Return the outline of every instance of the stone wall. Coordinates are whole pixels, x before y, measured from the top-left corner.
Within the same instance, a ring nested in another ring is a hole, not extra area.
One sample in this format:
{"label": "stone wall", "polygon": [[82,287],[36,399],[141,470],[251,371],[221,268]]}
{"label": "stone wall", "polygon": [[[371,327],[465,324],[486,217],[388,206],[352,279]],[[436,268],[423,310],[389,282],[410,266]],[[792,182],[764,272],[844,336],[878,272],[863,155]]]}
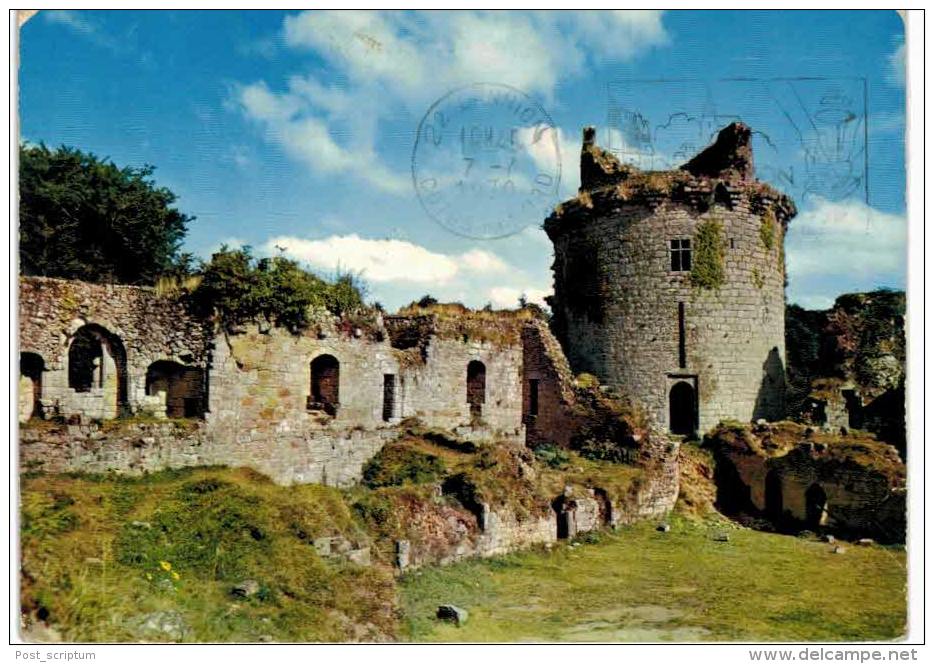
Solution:
{"label": "stone wall", "polygon": [[[41,362],[40,401],[43,414],[79,415],[86,418],[103,419],[115,417],[121,412],[139,412],[147,405],[146,376],[148,368],[157,361],[170,361],[182,366],[204,368],[207,350],[206,335],[202,325],[179,300],[159,296],[154,289],[121,285],[104,285],[40,277],[24,277],[19,280],[19,340],[21,360]],[[69,351],[75,339],[87,334],[102,347],[102,355],[95,368],[94,383],[87,391],[77,391],[69,386]]]}
{"label": "stone wall", "polygon": [[[544,225],[554,244],[555,326],[574,373],[588,372],[646,404],[661,424],[669,425],[669,393],[676,383],[686,382],[696,395],[696,427],[704,432],[723,419],[753,420],[781,418],[784,408],[784,230],[795,208],[785,197],[764,185],[741,178],[695,176],[685,173],[631,173],[615,187],[583,192],[578,198],[562,205]],[[723,283],[710,289],[693,283],[691,271],[672,271],[669,241],[691,240],[694,270],[698,267],[698,228],[706,222],[718,222],[722,229]],[[683,359],[679,307],[683,307]]]}
{"label": "stone wall", "polygon": [[[317,427],[370,429],[395,424],[406,417],[417,417],[429,426],[452,429],[474,425],[492,435],[516,437],[522,434],[519,374],[523,355],[520,347],[498,347],[480,342],[457,342],[432,336],[424,358],[411,356],[392,347],[388,341],[337,333],[295,335],[277,328],[261,332],[254,327],[232,336],[218,337],[211,367],[208,422],[212,431],[244,436]],[[325,354],[337,359],[339,404],[333,415],[310,407],[312,360]],[[484,363],[486,394],[481,423],[472,421],[467,398],[467,364],[474,359]],[[383,396],[388,375],[395,385],[393,404],[388,420]]]}
{"label": "stone wall", "polygon": [[[524,327],[522,335],[524,356],[523,371],[523,410],[525,417],[527,444],[531,447],[550,444],[566,448],[579,423],[573,408],[575,402],[574,377],[558,342],[544,321],[533,321]],[[532,412],[533,398],[537,403],[536,413]]]}
{"label": "stone wall", "polygon": [[362,467],[384,444],[398,435],[398,431],[392,428],[369,430],[344,430],[326,427],[315,430],[283,430],[273,435],[252,431],[239,436],[220,435],[204,422],[131,423],[118,420],[113,423],[74,425],[28,424],[20,430],[20,465],[22,470],[40,470],[44,472],[77,472],[138,474],[173,468],[213,465],[254,468],[280,484],[318,483],[336,486],[348,486],[359,480]]}
{"label": "stone wall", "polygon": [[889,542],[904,541],[906,517],[905,467],[894,447],[861,433],[847,435],[820,433],[789,422],[751,428],[721,427],[708,439],[717,456],[718,486],[720,508],[730,512],[754,512],[769,518],[777,527],[794,531],[798,529],[826,530],[856,537],[866,536]]}

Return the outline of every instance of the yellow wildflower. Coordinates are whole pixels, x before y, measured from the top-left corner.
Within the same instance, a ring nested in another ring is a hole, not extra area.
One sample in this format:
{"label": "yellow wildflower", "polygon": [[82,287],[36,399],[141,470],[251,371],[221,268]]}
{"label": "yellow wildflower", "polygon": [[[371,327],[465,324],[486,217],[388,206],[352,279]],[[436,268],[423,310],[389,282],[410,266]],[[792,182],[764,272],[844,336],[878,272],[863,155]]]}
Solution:
{"label": "yellow wildflower", "polygon": [[174,570],[171,574],[173,579],[175,580],[179,580],[180,579],[180,575],[175,571]]}
{"label": "yellow wildflower", "polygon": [[171,565],[172,564],[167,561],[160,561],[160,565],[162,569],[166,571],[170,571],[171,569]]}

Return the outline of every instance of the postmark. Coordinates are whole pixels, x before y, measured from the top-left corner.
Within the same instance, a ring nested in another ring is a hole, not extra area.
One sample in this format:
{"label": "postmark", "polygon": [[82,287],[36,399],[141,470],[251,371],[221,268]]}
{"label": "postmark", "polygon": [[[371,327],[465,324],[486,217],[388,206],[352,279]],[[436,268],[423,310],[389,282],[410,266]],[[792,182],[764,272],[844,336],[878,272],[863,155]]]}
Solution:
{"label": "postmark", "polygon": [[557,202],[561,173],[561,160],[558,132],[549,114],[529,95],[511,86],[494,83],[476,83],[449,92],[431,105],[419,124],[412,155],[412,177],[416,194],[425,212],[450,232],[470,239],[494,239],[509,236],[544,218]]}
{"label": "postmark", "polygon": [[[860,78],[805,77],[700,80],[618,80],[608,84],[608,148],[624,161],[642,168],[660,170],[676,168],[711,142],[719,128],[732,121],[743,121],[754,129],[757,176],[775,185],[801,202],[811,198],[835,201],[857,198],[870,203],[867,101],[866,81]],[[646,108],[665,109],[663,113],[647,114]]]}

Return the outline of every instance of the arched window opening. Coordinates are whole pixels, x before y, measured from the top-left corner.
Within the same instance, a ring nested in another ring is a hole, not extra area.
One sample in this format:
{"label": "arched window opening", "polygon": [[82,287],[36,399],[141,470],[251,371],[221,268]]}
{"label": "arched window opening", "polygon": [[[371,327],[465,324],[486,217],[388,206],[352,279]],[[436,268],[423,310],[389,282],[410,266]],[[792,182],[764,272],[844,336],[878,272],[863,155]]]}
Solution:
{"label": "arched window opening", "polygon": [[160,360],[151,364],[147,370],[146,379],[146,394],[150,396],[164,394],[167,418],[199,418],[204,416],[204,406],[203,389],[204,375],[202,370],[196,367],[188,367],[173,361]]}
{"label": "arched window opening", "polygon": [[68,375],[69,387],[78,392],[90,392],[92,388],[103,386],[105,373],[104,360],[104,349],[101,336],[89,330],[87,325],[76,334],[69,348]]}
{"label": "arched window opening", "polygon": [[77,330],[70,343],[68,353],[68,386],[77,393],[86,393],[95,390],[102,390],[104,395],[116,410],[115,414],[119,417],[128,413],[127,361],[125,348],[120,338],[99,325],[87,324]]}
{"label": "arched window opening", "polygon": [[671,433],[678,435],[690,436],[694,434],[697,426],[696,397],[694,388],[687,382],[680,381],[671,387],[669,398],[669,424]]}
{"label": "arched window opening", "polygon": [[485,365],[481,362],[477,360],[473,360],[468,363],[467,370],[467,401],[470,406],[470,413],[472,417],[480,417],[482,414],[482,406],[485,401],[485,390],[486,386],[485,375]]}
{"label": "arched window opening", "polygon": [[45,369],[44,359],[40,355],[30,352],[23,352],[20,356],[20,371],[22,379],[20,390],[21,414],[23,418],[27,419],[35,417],[42,417],[41,399],[42,395],[42,374]]}
{"label": "arched window opening", "polygon": [[339,362],[334,356],[326,354],[316,357],[311,363],[311,393],[308,404],[309,410],[321,410],[332,416],[336,415],[339,404]]}

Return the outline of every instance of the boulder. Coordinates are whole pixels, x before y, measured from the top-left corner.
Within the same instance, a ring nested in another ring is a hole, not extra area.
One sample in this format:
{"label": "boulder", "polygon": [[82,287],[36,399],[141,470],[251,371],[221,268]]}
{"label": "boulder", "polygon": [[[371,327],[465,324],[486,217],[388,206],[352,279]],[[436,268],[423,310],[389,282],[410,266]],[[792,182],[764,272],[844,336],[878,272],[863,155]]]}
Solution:
{"label": "boulder", "polygon": [[234,586],[231,590],[231,594],[238,597],[251,597],[260,591],[260,584],[256,581],[252,579],[247,579]]}
{"label": "boulder", "polygon": [[469,613],[464,609],[451,604],[443,604],[438,607],[436,615],[438,619],[448,621],[460,626],[467,622]]}

